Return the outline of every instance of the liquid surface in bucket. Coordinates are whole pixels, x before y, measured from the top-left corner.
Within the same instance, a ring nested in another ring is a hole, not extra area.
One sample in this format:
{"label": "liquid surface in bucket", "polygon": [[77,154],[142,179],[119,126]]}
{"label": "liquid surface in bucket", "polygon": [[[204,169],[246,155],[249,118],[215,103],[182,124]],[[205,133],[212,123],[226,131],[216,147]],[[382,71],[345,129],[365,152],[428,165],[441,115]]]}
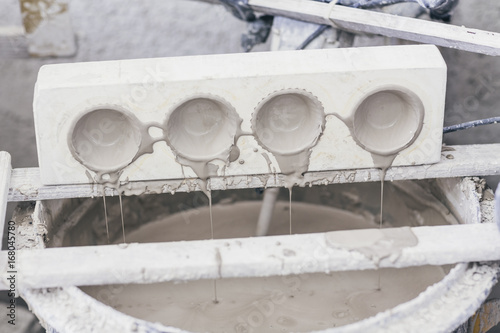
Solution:
{"label": "liquid surface in bucket", "polygon": [[[341,326],[364,319],[412,299],[431,285],[441,280],[446,274],[442,267],[427,266],[413,268],[312,274],[281,277],[217,279],[218,304],[213,303],[213,280],[206,280],[175,283],[171,282],[146,285],[122,285],[89,287],[81,288],[88,294],[122,312],[147,321],[158,322],[192,332],[306,332]],[[208,239],[207,224],[211,214],[207,206],[165,217],[144,225],[127,235],[127,242],[150,242],[199,239]],[[294,233],[321,232],[336,230],[376,228],[378,224],[364,215],[329,207],[299,202],[294,202]],[[254,233],[261,205],[259,201],[244,201],[230,204],[218,204],[213,206],[213,221],[216,238],[248,237]],[[277,201],[268,235],[289,234],[289,202]],[[309,264],[314,264],[313,256]],[[380,291],[378,287],[380,273]]]}

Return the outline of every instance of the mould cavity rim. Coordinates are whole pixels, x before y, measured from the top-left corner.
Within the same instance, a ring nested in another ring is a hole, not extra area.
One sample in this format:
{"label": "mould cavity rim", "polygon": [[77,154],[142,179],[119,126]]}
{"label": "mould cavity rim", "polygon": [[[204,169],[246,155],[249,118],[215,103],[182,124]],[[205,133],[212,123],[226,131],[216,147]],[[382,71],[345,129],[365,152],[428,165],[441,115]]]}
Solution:
{"label": "mould cavity rim", "polygon": [[424,113],[424,107],[420,98],[413,92],[406,88],[398,86],[391,86],[378,89],[370,92],[356,105],[352,120],[352,135],[355,141],[364,149],[372,153],[385,156],[395,154],[411,145],[419,135],[423,125]]}
{"label": "mould cavity rim", "polygon": [[127,166],[133,161],[140,149],[142,140],[140,127],[141,123],[133,114],[117,106],[101,106],[88,111],[76,119],[69,134],[68,145],[72,154],[76,160],[91,170],[97,172],[111,172],[119,170]]}
{"label": "mould cavity rim", "polygon": [[252,119],[252,126],[255,138],[261,146],[273,153],[281,155],[291,155],[299,153],[313,147],[324,130],[325,122],[324,107],[317,97],[306,91],[301,89],[285,89],[273,93],[263,99],[255,109]]}
{"label": "mould cavity rim", "polygon": [[168,145],[179,155],[191,161],[208,161],[216,159],[227,159],[230,150],[234,144],[237,133],[239,133],[241,120],[234,107],[228,102],[221,97],[209,94],[199,94],[185,99],[172,108],[168,115],[164,125],[165,139]]}

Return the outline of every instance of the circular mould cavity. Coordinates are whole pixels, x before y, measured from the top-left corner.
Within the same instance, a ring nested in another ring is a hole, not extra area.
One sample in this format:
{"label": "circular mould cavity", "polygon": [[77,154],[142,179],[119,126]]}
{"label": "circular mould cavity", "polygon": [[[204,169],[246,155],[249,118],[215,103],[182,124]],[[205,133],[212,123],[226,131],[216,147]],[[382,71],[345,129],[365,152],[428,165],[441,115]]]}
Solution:
{"label": "circular mould cavity", "polygon": [[398,88],[378,91],[369,95],[359,104],[354,113],[353,126],[353,136],[357,143],[365,149],[373,153],[381,155],[389,155],[397,153],[410,145],[416,138],[420,132],[422,126],[424,115],[424,108],[420,98],[413,93],[405,89]]}
{"label": "circular mould cavity", "polygon": [[192,161],[208,161],[213,159],[220,158],[227,154],[234,143],[234,139],[238,130],[240,120],[235,110],[229,103],[222,99],[214,96],[200,96],[185,101],[175,108],[170,114],[167,120],[166,126],[167,140],[170,146],[180,155]]}
{"label": "circular mould cavity", "polygon": [[129,115],[124,112],[113,109],[103,109],[105,108],[91,111],[85,114],[76,122],[70,135],[69,147],[74,157],[85,166],[94,171],[102,171],[109,172],[118,170],[126,166],[132,162],[139,150],[141,142],[141,135],[138,120]]}
{"label": "circular mould cavity", "polygon": [[315,96],[305,91],[299,90],[285,90],[271,95],[262,101],[256,108],[252,122],[253,127],[256,137],[260,144],[271,152],[283,155],[290,155],[298,153],[314,146],[322,132],[324,127],[324,111],[322,106]]}

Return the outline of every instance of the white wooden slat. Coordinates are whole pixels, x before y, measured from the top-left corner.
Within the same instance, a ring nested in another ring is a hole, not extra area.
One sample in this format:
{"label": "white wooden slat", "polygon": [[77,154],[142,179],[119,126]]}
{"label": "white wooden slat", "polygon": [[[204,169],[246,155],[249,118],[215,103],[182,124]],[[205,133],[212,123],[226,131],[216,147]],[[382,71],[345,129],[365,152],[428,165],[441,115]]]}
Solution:
{"label": "white wooden slat", "polygon": [[11,157],[9,153],[0,150],[0,223],[0,250],[2,246],[4,224],[6,221],[6,208],[8,199],[9,187],[11,176],[11,169],[12,171],[11,162]]}
{"label": "white wooden slat", "polygon": [[[431,165],[409,166],[389,168],[385,180],[406,180],[496,175],[500,173],[500,144],[450,146],[443,149],[441,162]],[[8,201],[27,201],[102,196],[102,186],[87,184],[47,186],[41,184],[38,168],[25,168],[23,169],[14,169],[12,173],[11,186],[9,190]],[[380,181],[380,169],[359,169],[354,170],[311,172],[305,174],[305,180],[313,185]],[[271,187],[279,187],[284,186],[282,175],[257,175],[225,177],[217,177],[210,179],[209,187],[214,190]],[[139,192],[147,186],[149,193],[160,193],[196,191],[201,190],[196,179],[183,180],[175,179],[143,182],[131,182],[125,187]],[[116,190],[106,189],[106,195],[118,195]]]}
{"label": "white wooden slat", "polygon": [[435,45],[494,56],[500,56],[500,33],[485,31],[447,24],[411,18],[366,10],[360,15],[360,10],[352,8],[338,6],[332,11],[331,20],[335,26],[343,29],[375,34],[423,43]]}
{"label": "white wooden slat", "polygon": [[424,43],[431,44],[473,52],[496,56],[500,55],[500,33],[485,31],[435,22],[399,16],[383,13],[337,5],[333,7],[329,4],[306,0],[248,0],[250,7],[257,11],[273,15],[277,15],[320,24],[331,24],[336,27],[350,31],[376,34]]}
{"label": "white wooden slat", "polygon": [[[355,230],[311,234],[181,242],[113,245],[85,247],[57,248],[38,250],[22,250],[17,252],[17,282],[21,288],[61,287],[75,285],[94,285],[124,283],[151,283],[168,281],[247,277],[256,277],[323,272],[372,269],[390,267],[405,267],[427,265],[441,265],[467,262],[500,260],[500,231],[495,223],[405,228]],[[6,272],[6,254],[2,251],[0,259],[1,272]],[[350,239],[342,243],[338,240]]]}

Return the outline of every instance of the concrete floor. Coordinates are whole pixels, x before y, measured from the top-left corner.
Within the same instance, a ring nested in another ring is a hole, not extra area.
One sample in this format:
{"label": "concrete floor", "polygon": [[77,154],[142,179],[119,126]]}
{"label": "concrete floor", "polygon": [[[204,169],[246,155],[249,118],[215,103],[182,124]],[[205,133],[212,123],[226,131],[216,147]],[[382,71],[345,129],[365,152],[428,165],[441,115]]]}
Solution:
{"label": "concrete floor", "polygon": [[[0,59],[0,150],[11,152],[13,168],[38,166],[32,112],[33,90],[39,68],[45,64],[64,62],[93,61],[116,59],[175,56],[184,55],[240,52],[240,34],[245,31],[245,24],[232,17],[222,7],[183,0],[148,0],[127,3],[117,0],[98,1],[94,0],[75,0],[71,2],[70,12],[78,43],[78,53],[71,58],[27,59]],[[445,125],[500,115],[500,58],[496,58],[449,49],[441,49],[448,66],[448,78]],[[482,1],[462,0],[452,20],[453,24],[500,32],[500,2],[492,0]],[[446,135],[444,141],[448,144],[500,143],[500,126],[490,125],[458,133]],[[0,0],[0,26],[22,25],[17,0]],[[5,321],[0,319],[0,332],[23,332],[27,329],[13,331],[11,327],[4,327]],[[32,319],[27,311],[19,314],[26,323]],[[496,186],[496,178],[489,178],[490,186]],[[256,51],[266,50],[268,45],[260,46]],[[38,328],[34,327],[28,332],[35,332]]]}

